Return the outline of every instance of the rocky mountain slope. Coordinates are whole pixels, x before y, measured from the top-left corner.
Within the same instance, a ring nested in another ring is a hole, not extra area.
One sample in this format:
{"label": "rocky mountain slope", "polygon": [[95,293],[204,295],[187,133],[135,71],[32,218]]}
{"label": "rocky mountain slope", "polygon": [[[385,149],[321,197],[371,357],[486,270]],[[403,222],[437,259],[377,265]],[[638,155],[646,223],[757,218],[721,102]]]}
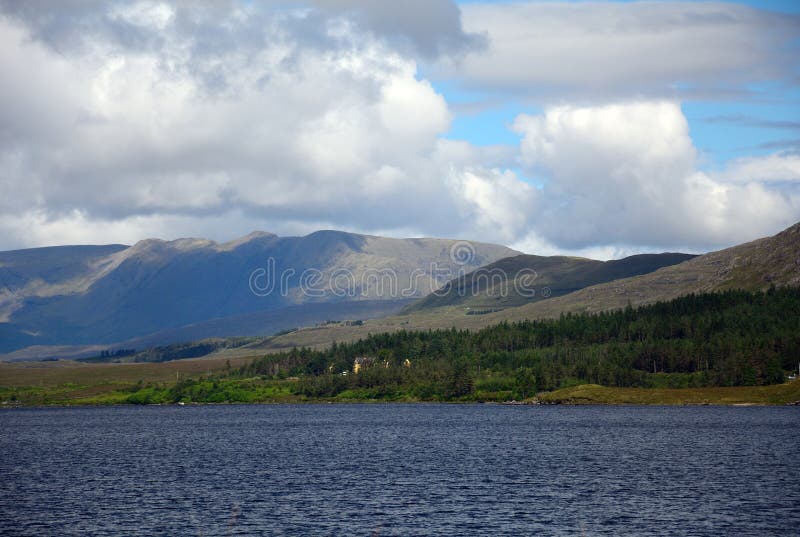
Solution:
{"label": "rocky mountain slope", "polygon": [[[267,233],[255,233],[225,244],[203,239],[143,240],[133,246],[71,246],[0,252],[0,353],[35,345],[112,344],[157,332],[239,316],[267,312],[304,304],[333,304],[357,301],[389,300],[404,304],[411,298],[424,296],[461,272],[519,253],[504,246],[440,239],[394,239],[332,231],[321,231],[302,237],[280,237]],[[209,323],[209,333],[192,329],[192,336],[214,336],[212,328],[224,325],[230,333],[230,323]],[[280,324],[296,325],[314,320],[302,313],[296,321],[286,316]],[[341,318],[334,308],[324,308],[320,314],[333,319]],[[351,307],[342,314],[359,313]]]}

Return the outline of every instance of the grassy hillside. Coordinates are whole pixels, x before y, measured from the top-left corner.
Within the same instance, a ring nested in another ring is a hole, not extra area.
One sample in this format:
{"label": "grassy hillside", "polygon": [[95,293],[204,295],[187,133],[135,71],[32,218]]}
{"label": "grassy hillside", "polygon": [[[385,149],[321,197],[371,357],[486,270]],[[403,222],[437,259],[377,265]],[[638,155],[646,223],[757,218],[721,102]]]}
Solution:
{"label": "grassy hillside", "polygon": [[458,306],[477,311],[513,307],[561,296],[589,286],[618,279],[649,273],[666,266],[671,266],[696,257],[690,254],[672,253],[637,255],[605,262],[582,258],[558,256],[546,257],[531,255],[520,255],[496,261],[451,281],[442,289],[425,297],[409,306],[404,312],[409,313],[447,306]]}
{"label": "grassy hillside", "polygon": [[667,300],[687,294],[732,289],[762,290],[771,286],[800,286],[800,222],[776,235],[700,256],[676,265],[663,268],[649,274],[614,281],[589,287],[564,296],[487,316],[486,323],[533,318],[552,317],[567,312],[595,312],[621,308],[629,304],[635,306]]}

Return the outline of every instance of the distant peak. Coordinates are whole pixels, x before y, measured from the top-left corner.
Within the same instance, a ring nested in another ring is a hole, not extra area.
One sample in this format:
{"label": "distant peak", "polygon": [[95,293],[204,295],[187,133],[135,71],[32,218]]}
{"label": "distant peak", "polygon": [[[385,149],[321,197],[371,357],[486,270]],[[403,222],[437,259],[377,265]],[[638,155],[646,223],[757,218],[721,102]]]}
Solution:
{"label": "distant peak", "polygon": [[272,233],[258,230],[256,230],[241,238],[238,240],[246,241],[258,238],[267,237],[277,237],[277,235]]}
{"label": "distant peak", "polygon": [[320,230],[309,234],[301,239],[306,243],[315,247],[324,248],[346,247],[354,251],[361,251],[369,237],[365,235],[335,230]]}
{"label": "distant peak", "polygon": [[171,241],[155,238],[144,239],[137,242],[131,247],[126,250],[126,255],[141,254],[147,253],[154,254],[158,252],[177,251],[186,251],[209,248],[219,250],[230,250],[252,241],[264,238],[274,238],[278,235],[262,231],[254,231],[245,236],[233,240],[225,243],[218,243],[212,240],[203,238],[179,238]]}
{"label": "distant peak", "polygon": [[142,251],[150,249],[157,246],[165,244],[164,240],[156,238],[150,238],[144,239],[138,241],[129,248],[129,250],[134,251]]}
{"label": "distant peak", "polygon": [[181,238],[170,241],[154,238],[149,238],[138,241],[131,247],[123,252],[125,257],[142,254],[145,255],[159,255],[162,253],[170,251],[186,251],[204,248],[214,248],[218,245],[213,241],[207,239],[197,238]]}
{"label": "distant peak", "polygon": [[216,243],[212,240],[200,238],[180,238],[175,240],[167,242],[167,245],[176,249],[183,250],[189,250],[197,248],[215,247]]}
{"label": "distant peak", "polygon": [[337,230],[325,229],[323,230],[318,230],[308,234],[306,237],[314,237],[321,236],[319,237],[330,236],[344,237],[357,236],[362,236],[358,234],[345,231]]}
{"label": "distant peak", "polygon": [[277,235],[268,232],[256,230],[242,237],[232,240],[221,245],[223,249],[229,250],[248,243],[255,240],[266,238],[277,238]]}

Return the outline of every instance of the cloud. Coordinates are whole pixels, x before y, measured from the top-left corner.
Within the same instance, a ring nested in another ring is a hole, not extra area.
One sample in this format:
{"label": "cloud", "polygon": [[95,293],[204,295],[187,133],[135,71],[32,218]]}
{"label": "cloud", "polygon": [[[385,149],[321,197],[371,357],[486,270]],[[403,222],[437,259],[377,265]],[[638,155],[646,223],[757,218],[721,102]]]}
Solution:
{"label": "cloud", "polygon": [[453,170],[450,177],[450,185],[454,190],[462,193],[461,215],[463,219],[474,222],[480,229],[493,229],[497,240],[508,243],[513,241],[527,231],[530,225],[529,215],[535,208],[537,194],[534,188],[518,179],[513,172],[496,170],[466,170],[459,172]]}
{"label": "cloud", "polygon": [[449,71],[452,76],[458,75],[473,86],[511,91],[552,101],[567,96],[606,100],[638,96],[725,95],[752,92],[752,84],[765,81],[781,81],[795,86],[798,64],[795,41],[800,33],[800,16],[774,13],[732,3],[710,2],[641,2],[631,3],[599,2],[593,3],[520,2],[508,4],[479,3],[463,5],[464,28],[470,32],[487,34],[488,49],[470,54]]}
{"label": "cloud", "polygon": [[774,150],[779,149],[796,152],[800,151],[800,138],[794,139],[773,140],[759,144],[758,144],[757,148],[759,149]]}
{"label": "cloud", "polygon": [[800,130],[800,121],[784,120],[777,120],[767,119],[741,114],[730,114],[728,115],[723,115],[707,117],[702,119],[703,122],[713,124],[735,124],[748,127],[768,129]]}
{"label": "cloud", "polygon": [[[224,231],[226,235],[247,232],[239,226],[269,225],[292,230],[291,221],[304,228],[311,222],[359,230],[392,227],[481,236],[481,225],[460,221],[465,196],[448,182],[453,168],[481,174],[493,151],[438,140],[449,127],[451,114],[442,96],[418,76],[416,61],[394,49],[378,32],[363,32],[341,14],[351,4],[333,1],[320,12],[308,9],[259,11],[254,6],[211,4],[193,11],[154,2],[86,6],[44,16],[24,4],[12,4],[14,15],[0,19],[0,71],[8,82],[0,90],[2,130],[0,134],[0,202],[4,214],[52,230],[52,223],[81,230],[71,235],[93,241],[107,237],[81,222],[123,222],[149,233],[153,228],[147,222],[188,219],[228,218],[237,228]],[[364,7],[367,23],[379,29],[391,8]],[[405,30],[425,48],[424,28]],[[13,242],[35,244],[44,240],[41,236]],[[450,42],[456,39],[452,26],[445,35]],[[250,224],[243,224],[238,215],[248,215]],[[327,42],[322,48],[308,42]]]}
{"label": "cloud", "polygon": [[673,247],[677,245],[696,249],[727,245],[766,235],[794,223],[800,216],[800,192],[795,188],[778,189],[768,186],[771,181],[800,181],[800,167],[796,156],[778,154],[734,161],[726,171],[704,172],[697,169],[697,153],[689,136],[688,124],[678,104],[671,101],[639,101],[588,107],[562,106],[548,108],[543,115],[517,117],[514,128],[522,135],[521,160],[529,173],[543,177],[545,182],[540,202],[541,211],[535,216],[533,226],[538,236],[562,248],[575,249],[607,245],[649,245],[653,247]]}
{"label": "cloud", "polygon": [[221,51],[249,49],[257,51],[265,38],[261,29],[279,18],[292,35],[307,47],[328,48],[338,46],[341,37],[320,32],[320,28],[332,23],[347,25],[353,34],[367,34],[406,54],[435,59],[441,56],[456,56],[485,46],[484,35],[466,32],[462,26],[460,8],[451,0],[407,0],[402,3],[355,0],[310,0],[293,4],[277,0],[267,0],[251,3],[228,0],[214,0],[199,2],[165,2],[157,0],[125,0],[111,4],[98,0],[65,0],[55,3],[44,0],[3,0],[0,4],[4,13],[24,22],[30,29],[34,38],[57,50],[90,49],[96,41],[103,41],[120,50],[143,51],[159,49],[165,38],[162,31],[195,38],[187,52],[196,58],[215,55]]}
{"label": "cloud", "polygon": [[462,25],[460,8],[452,0],[406,0],[402,2],[379,2],[359,0],[318,0],[315,4],[327,12],[349,14],[354,16],[354,21],[362,29],[387,38],[394,47],[432,59],[443,57],[458,57],[471,50],[482,50],[485,45],[485,38],[482,34],[465,32]]}
{"label": "cloud", "polygon": [[759,157],[747,157],[736,159],[730,163],[722,177],[732,183],[750,183],[754,182],[769,183],[783,183],[787,182],[794,183],[800,182],[800,155],[777,153],[771,155]]}
{"label": "cloud", "polygon": [[[546,106],[543,115],[517,117],[515,128],[522,138],[520,146],[479,146],[445,138],[454,115],[449,103],[422,74],[437,65],[463,66],[468,81],[512,87],[585,87],[601,100],[605,93],[627,93],[620,81],[630,78],[630,91],[660,91],[683,72],[693,84],[729,76],[758,64],[755,77],[773,75],[786,59],[767,52],[795,24],[789,16],[743,58],[716,58],[726,46],[735,55],[731,31],[747,41],[764,21],[753,10],[690,4],[664,5],[585,6],[596,22],[567,5],[508,6],[508,16],[494,7],[465,7],[464,25],[451,2],[420,2],[415,13],[400,4],[330,0],[302,4],[226,2],[174,3],[147,1],[117,3],[0,1],[0,248],[70,243],[132,242],[143,237],[203,236],[223,241],[259,228],[286,235],[328,228],[396,235],[449,236],[522,245],[534,253],[581,252],[604,256],[653,249],[725,245],[777,231],[798,218],[796,158],[788,154],[734,161],[724,171],[700,172],[685,117],[674,100],[616,97],[608,104]],[[675,64],[646,67],[636,36],[641,34],[651,54],[675,46]],[[694,59],[686,56],[682,20],[712,44]],[[630,48],[613,67],[605,55],[618,53],[617,34],[630,37]],[[535,187],[514,171],[519,168],[545,186]],[[585,59],[569,64],[577,46],[584,47]],[[607,28],[617,28],[604,50],[601,45]],[[716,73],[701,74],[719,59]]]}

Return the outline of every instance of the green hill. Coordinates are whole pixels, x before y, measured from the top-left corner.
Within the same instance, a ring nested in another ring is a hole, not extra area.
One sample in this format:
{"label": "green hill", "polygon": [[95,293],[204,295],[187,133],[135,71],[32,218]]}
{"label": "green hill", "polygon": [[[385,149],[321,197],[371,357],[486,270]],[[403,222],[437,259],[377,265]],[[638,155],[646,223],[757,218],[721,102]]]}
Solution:
{"label": "green hill", "polygon": [[440,290],[425,297],[406,308],[405,312],[409,313],[447,306],[460,306],[478,313],[522,305],[568,294],[586,287],[623,278],[650,273],[663,267],[679,264],[697,256],[681,253],[661,253],[636,255],[606,262],[577,257],[522,255],[502,259],[463,275],[449,282]]}

